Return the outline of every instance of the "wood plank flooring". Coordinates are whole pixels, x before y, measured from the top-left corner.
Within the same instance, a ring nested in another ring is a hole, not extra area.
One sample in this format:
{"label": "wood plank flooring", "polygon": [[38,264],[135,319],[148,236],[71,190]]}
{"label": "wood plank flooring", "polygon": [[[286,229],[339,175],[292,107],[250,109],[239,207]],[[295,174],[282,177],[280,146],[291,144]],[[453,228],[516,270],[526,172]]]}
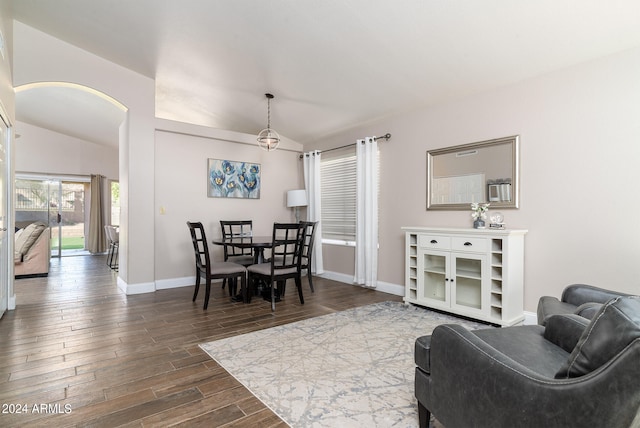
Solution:
{"label": "wood plank flooring", "polygon": [[288,284],[286,296],[272,313],[268,302],[256,297],[248,304],[232,302],[226,291],[214,283],[208,310],[202,310],[204,289],[194,304],[191,300],[193,287],[164,290],[146,294],[127,296],[117,289],[115,272],[107,268],[105,256],[82,256],[53,259],[49,278],[20,279],[15,282],[17,309],[5,313],[0,323],[0,426],[152,427],[156,426],[257,427],[286,427],[284,423],[197,346],[198,344],[382,301],[401,301],[400,297],[314,277],[315,294],[310,292],[307,281],[303,279],[305,305],[300,305],[293,282]]}

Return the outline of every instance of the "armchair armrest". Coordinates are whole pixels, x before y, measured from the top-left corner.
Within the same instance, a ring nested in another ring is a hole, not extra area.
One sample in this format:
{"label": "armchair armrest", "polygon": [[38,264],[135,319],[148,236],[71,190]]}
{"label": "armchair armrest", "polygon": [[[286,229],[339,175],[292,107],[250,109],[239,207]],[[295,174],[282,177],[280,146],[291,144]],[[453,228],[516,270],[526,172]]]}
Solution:
{"label": "armchair armrest", "polygon": [[580,306],[586,303],[599,303],[603,304],[612,299],[621,296],[628,296],[628,294],[618,292],[584,284],[573,284],[565,288],[562,294],[561,301],[577,306]]}
{"label": "armchair armrest", "polygon": [[556,314],[567,314],[574,313],[576,306],[559,300],[555,297],[551,296],[543,296],[538,300],[537,313],[538,324],[545,326],[548,318]]}

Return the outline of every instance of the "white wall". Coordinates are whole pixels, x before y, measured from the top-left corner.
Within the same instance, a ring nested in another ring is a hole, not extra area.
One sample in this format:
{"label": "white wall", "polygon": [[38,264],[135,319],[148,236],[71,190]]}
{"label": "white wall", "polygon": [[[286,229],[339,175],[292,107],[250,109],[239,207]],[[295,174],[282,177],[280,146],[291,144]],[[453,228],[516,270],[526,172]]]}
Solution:
{"label": "white wall", "polygon": [[19,172],[31,172],[55,174],[83,175],[100,174],[112,180],[118,180],[118,149],[97,144],[72,137],[18,121],[15,128],[16,133],[20,135],[15,144],[16,148],[15,169]]}
{"label": "white wall", "polygon": [[[275,151],[267,152],[259,149],[254,136],[224,131],[224,136],[217,130],[162,120],[158,120],[155,142],[155,220],[155,274],[157,288],[162,288],[193,284],[194,270],[193,249],[186,221],[199,221],[203,223],[209,241],[221,235],[219,220],[253,220],[254,235],[271,235],[273,222],[295,222],[293,210],[286,207],[286,191],[297,188],[304,188],[302,177],[302,163],[299,158],[301,145],[287,144]],[[211,198],[207,196],[207,162],[209,158],[251,162],[260,164],[262,185],[259,199],[243,199]],[[210,244],[210,249],[215,259],[222,260],[222,248]]]}
{"label": "white wall", "polygon": [[[444,105],[380,121],[328,138],[320,148],[329,148],[349,143],[365,136],[392,133],[391,141],[381,142],[380,239],[379,280],[395,284],[404,284],[404,254],[402,226],[433,226],[472,227],[470,211],[426,211],[426,150],[519,134],[521,138],[521,209],[504,211],[507,227],[529,229],[525,244],[525,310],[534,312],[540,295],[559,295],[567,284],[581,282],[607,287],[630,293],[640,293],[637,265],[640,258],[640,201],[634,188],[640,180],[640,48],[608,57]],[[352,274],[352,249],[324,246],[325,270]]]}
{"label": "white wall", "polygon": [[[0,4],[0,30],[4,39],[5,54],[0,57],[0,106],[12,126],[15,124],[15,93],[13,89],[12,67],[13,57],[13,23],[12,8],[9,2],[3,1]],[[10,260],[13,249],[13,233],[11,225],[14,221],[14,215],[11,211],[13,205],[9,203],[5,205],[9,211],[5,220],[5,225],[10,231],[4,235],[6,240],[2,244],[6,252],[1,263],[6,265],[7,269],[0,269],[5,271],[6,278],[0,279],[0,297],[3,301],[0,305],[1,310],[15,308],[15,296],[13,280],[13,264]],[[4,160],[7,171],[1,178],[6,183],[7,191],[4,198],[8,199],[13,193],[13,155],[14,151],[13,138],[9,143],[4,146],[6,156]]]}
{"label": "white wall", "polygon": [[13,37],[13,20],[11,6],[8,2],[4,1],[0,3],[0,28],[4,41],[4,57],[0,56],[0,100],[9,117],[9,119],[13,124],[15,120],[15,94],[13,90],[12,73]]}

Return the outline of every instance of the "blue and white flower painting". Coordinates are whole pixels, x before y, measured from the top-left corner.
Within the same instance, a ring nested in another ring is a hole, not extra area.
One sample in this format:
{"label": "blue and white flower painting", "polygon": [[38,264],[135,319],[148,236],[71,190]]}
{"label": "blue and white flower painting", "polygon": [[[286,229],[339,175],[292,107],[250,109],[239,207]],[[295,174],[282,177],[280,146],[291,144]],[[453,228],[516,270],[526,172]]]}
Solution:
{"label": "blue and white flower painting", "polygon": [[208,159],[208,197],[239,198],[260,199],[261,176],[260,175],[261,171],[260,164],[213,159]]}

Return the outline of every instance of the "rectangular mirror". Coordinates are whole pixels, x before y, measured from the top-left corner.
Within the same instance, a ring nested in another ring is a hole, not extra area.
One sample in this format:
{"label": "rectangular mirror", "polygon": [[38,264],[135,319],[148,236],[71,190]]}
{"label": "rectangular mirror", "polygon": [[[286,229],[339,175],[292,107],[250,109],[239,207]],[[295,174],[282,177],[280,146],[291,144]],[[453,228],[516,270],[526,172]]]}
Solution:
{"label": "rectangular mirror", "polygon": [[427,151],[427,210],[469,210],[471,202],[490,203],[490,208],[519,208],[519,136],[511,136],[503,138]]}

